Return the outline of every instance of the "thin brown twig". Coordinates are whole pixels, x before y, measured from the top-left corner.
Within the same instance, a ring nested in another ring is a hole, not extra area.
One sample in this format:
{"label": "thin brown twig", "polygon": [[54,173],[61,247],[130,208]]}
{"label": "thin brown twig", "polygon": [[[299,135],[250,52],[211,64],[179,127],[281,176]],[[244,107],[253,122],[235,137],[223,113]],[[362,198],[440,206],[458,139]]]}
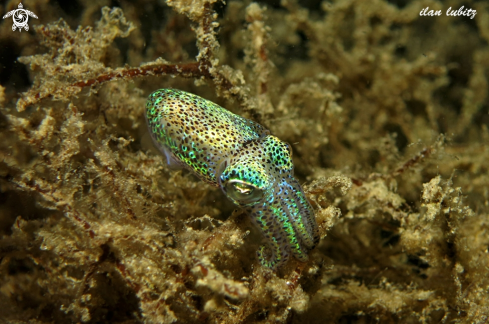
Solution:
{"label": "thin brown twig", "polygon": [[423,161],[427,158],[433,153],[434,149],[431,145],[430,147],[427,147],[422,150],[416,155],[407,161],[393,172],[389,176],[393,178],[403,173],[407,170],[412,168]]}
{"label": "thin brown twig", "polygon": [[[183,64],[165,64],[151,65],[135,68],[125,68],[116,70],[116,71],[103,74],[95,78],[76,82],[68,86],[73,87],[83,88],[100,84],[111,81],[124,80],[129,80],[138,77],[148,76],[171,75],[180,76],[186,78],[203,78],[211,80],[218,79],[220,86],[227,90],[231,90],[234,86],[230,81],[220,74],[216,75],[212,75],[209,71],[209,64],[204,60],[201,61]],[[52,92],[43,93],[39,92],[34,95],[34,99],[29,102],[23,98],[19,99],[24,101],[26,106],[38,103],[42,99],[48,98],[53,96]]]}

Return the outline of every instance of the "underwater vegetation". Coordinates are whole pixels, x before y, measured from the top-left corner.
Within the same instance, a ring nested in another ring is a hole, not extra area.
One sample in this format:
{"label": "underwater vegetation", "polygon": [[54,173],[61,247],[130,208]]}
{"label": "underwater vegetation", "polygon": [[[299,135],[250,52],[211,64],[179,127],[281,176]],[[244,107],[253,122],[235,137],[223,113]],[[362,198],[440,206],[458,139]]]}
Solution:
{"label": "underwater vegetation", "polygon": [[[29,20],[30,30],[12,31],[12,20],[2,20],[0,33],[0,321],[11,323],[444,323],[486,323],[489,318],[489,130],[488,80],[489,76],[489,3],[482,1],[387,0],[283,1],[151,0],[137,1],[79,0],[67,2],[27,0],[22,4],[39,18]],[[293,257],[276,269],[261,265],[256,253],[263,244],[261,232],[247,215],[224,196],[222,191],[186,170],[172,170],[152,142],[145,120],[147,97],[161,87],[193,93],[261,126],[291,147],[295,179],[314,210],[320,239],[305,263]],[[424,8],[444,11],[463,6],[477,11],[476,16],[419,16]],[[18,8],[17,0],[0,5],[0,16]]]}

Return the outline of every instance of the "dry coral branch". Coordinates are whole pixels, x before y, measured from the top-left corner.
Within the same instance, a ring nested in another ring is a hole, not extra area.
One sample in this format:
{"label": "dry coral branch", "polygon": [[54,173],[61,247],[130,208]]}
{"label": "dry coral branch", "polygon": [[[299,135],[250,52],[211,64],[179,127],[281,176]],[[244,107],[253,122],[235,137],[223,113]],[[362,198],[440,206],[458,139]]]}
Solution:
{"label": "dry coral branch", "polygon": [[[7,82],[0,89],[0,321],[18,323],[112,322],[117,323],[337,323],[341,322],[484,323],[489,317],[488,281],[489,211],[489,126],[487,94],[489,7],[483,3],[462,3],[478,10],[475,23],[466,17],[419,17],[420,8],[448,9],[441,2],[340,0],[331,2],[286,0],[280,4],[240,2],[169,0],[165,4],[151,0],[140,6],[125,2],[122,9],[103,7],[97,23],[98,2],[79,1],[80,20],[96,27],[69,28],[76,16],[34,27],[36,34],[21,33],[26,50],[18,60],[29,67],[33,78],[28,91]],[[305,264],[294,260],[275,273],[258,265],[255,254],[261,239],[247,217],[224,200],[222,194],[184,172],[168,171],[164,157],[153,151],[143,120],[145,96],[159,87],[175,87],[214,99],[234,111],[258,120],[293,147],[296,176],[304,183],[305,192],[315,208],[322,239]],[[59,10],[51,3],[31,1],[27,4],[42,19]],[[0,29],[0,43],[11,44],[11,27]],[[194,53],[196,61],[178,62]],[[177,58],[171,63],[157,56]],[[461,6],[462,1],[452,1],[451,7]],[[19,99],[10,91],[24,92]],[[140,67],[122,66],[129,61]],[[194,39],[195,48],[185,43]],[[36,46],[44,45],[44,55]]]}

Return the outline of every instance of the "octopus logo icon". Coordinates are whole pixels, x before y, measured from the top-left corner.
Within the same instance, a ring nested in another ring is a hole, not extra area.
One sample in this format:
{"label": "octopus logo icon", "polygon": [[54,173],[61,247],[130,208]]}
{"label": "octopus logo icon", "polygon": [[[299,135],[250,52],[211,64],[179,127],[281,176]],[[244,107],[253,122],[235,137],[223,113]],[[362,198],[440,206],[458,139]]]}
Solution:
{"label": "octopus logo icon", "polygon": [[18,28],[19,31],[21,31],[23,27],[27,32],[29,30],[28,21],[28,17],[30,16],[37,19],[38,17],[32,12],[28,10],[24,9],[22,3],[19,3],[18,8],[9,12],[3,16],[3,19],[7,18],[11,16],[13,17],[13,21],[12,30],[14,31]]}

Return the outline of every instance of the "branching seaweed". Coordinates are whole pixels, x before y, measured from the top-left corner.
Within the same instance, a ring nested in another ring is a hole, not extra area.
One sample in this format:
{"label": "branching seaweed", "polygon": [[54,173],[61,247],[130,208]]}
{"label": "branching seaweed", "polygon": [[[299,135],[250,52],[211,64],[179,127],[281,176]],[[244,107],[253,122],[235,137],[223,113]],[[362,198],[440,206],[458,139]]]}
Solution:
{"label": "branching seaweed", "polygon": [[[344,0],[321,2],[281,1],[280,8],[264,2],[167,0],[165,4],[150,0],[143,5],[122,2],[123,8],[100,8],[99,2],[78,2],[83,13],[34,27],[17,41],[24,49],[18,61],[28,66],[32,80],[27,89],[16,86],[14,77],[0,88],[0,320],[15,323],[119,322],[130,323],[305,323],[342,322],[485,323],[489,317],[488,280],[489,213],[489,138],[487,110],[489,7],[484,2],[463,2],[479,12],[473,21],[466,17],[420,17],[418,12],[429,4],[421,0],[408,2]],[[184,172],[168,170],[165,159],[153,149],[143,121],[145,98],[151,92],[162,87],[176,87],[213,100],[235,112],[257,120],[293,147],[297,176],[316,211],[322,241],[304,264],[293,259],[277,273],[260,266],[255,256],[261,238],[247,217],[223,199],[222,194]],[[42,19],[59,10],[51,3],[31,1],[28,5]],[[0,29],[0,42],[11,43],[12,27],[4,23]],[[430,8],[447,10],[441,2],[431,1]],[[451,7],[462,6],[462,1],[453,1]]]}

